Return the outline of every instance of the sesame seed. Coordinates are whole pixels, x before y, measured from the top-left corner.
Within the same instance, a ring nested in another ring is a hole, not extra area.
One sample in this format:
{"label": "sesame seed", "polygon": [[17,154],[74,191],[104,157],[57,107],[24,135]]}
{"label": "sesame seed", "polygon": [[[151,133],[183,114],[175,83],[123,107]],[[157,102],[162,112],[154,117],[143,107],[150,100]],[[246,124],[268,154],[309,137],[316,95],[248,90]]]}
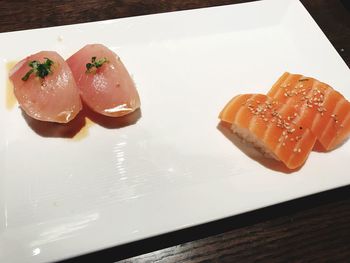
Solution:
{"label": "sesame seed", "polygon": [[297,150],[299,154],[301,152],[301,148],[300,148]]}

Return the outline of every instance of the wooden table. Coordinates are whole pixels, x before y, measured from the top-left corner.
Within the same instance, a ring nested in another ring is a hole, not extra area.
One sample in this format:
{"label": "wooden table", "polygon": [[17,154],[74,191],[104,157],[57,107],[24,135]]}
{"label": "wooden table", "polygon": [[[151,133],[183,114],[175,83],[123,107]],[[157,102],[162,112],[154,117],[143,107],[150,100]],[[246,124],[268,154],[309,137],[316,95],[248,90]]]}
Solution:
{"label": "wooden table", "polygon": [[[311,196],[203,225],[101,251],[69,260],[73,262],[92,260],[92,262],[111,262],[124,259],[124,262],[236,262],[265,261],[269,262],[282,261],[350,261],[350,186]],[[98,0],[72,1],[57,0],[51,1],[0,1],[0,32],[61,25],[171,11],[245,2],[241,0],[123,0],[118,1]],[[344,60],[350,66],[350,5],[348,0],[302,0],[302,2],[325,33]]]}

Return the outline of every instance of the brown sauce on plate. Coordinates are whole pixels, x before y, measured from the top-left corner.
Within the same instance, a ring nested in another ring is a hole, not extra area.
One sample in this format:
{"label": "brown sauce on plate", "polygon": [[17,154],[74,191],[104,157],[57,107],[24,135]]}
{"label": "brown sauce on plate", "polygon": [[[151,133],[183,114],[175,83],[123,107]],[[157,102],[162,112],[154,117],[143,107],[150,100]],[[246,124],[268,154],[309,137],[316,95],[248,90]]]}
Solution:
{"label": "brown sauce on plate", "polygon": [[15,65],[18,62],[16,61],[10,61],[6,63],[7,76],[6,85],[6,94],[5,98],[6,100],[5,104],[7,109],[10,110],[11,110],[16,106],[17,102],[17,100],[14,94],[14,89],[12,84],[9,78],[8,79],[8,75],[10,71]]}
{"label": "brown sauce on plate", "polygon": [[85,117],[85,125],[80,129],[78,133],[76,133],[72,139],[76,141],[79,141],[87,137],[88,137],[89,133],[90,126],[91,128],[95,123],[89,119],[90,118]]}

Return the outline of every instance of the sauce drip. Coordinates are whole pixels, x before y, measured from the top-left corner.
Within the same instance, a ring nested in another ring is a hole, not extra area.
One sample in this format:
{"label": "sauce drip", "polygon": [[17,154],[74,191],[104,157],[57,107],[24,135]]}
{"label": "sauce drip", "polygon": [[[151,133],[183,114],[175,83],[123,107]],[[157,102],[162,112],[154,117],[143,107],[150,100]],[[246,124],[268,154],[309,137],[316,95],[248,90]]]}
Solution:
{"label": "sauce drip", "polygon": [[85,125],[81,128],[77,134],[76,133],[72,139],[75,141],[79,141],[85,138],[89,135],[89,128],[93,126],[95,123],[89,119],[90,118],[85,117]]}
{"label": "sauce drip", "polygon": [[8,79],[8,75],[10,71],[15,65],[18,62],[16,61],[8,61],[6,65],[7,74],[6,87],[6,95],[5,97],[6,101],[5,105],[8,110],[12,110],[16,105],[17,104],[17,100],[14,94],[14,89],[12,84],[9,78]]}

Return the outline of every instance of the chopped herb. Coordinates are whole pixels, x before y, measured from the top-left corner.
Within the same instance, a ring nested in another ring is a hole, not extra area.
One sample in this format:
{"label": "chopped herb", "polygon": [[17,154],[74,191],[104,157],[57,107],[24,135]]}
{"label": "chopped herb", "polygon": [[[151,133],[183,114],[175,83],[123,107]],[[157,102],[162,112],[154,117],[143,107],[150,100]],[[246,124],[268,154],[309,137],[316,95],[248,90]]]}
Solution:
{"label": "chopped herb", "polygon": [[45,58],[45,62],[44,63],[40,63],[39,61],[34,60],[32,61],[28,64],[32,69],[29,70],[22,79],[24,81],[28,80],[28,79],[33,72],[37,77],[44,78],[49,74],[52,73],[51,67],[54,63],[53,61],[48,58]]}
{"label": "chopped herb", "polygon": [[87,63],[86,66],[86,73],[89,73],[93,71],[93,68],[97,69],[97,68],[101,67],[104,63],[108,63],[109,62],[106,58],[102,58],[98,60],[96,60],[96,57],[92,57],[91,59],[91,63]]}

